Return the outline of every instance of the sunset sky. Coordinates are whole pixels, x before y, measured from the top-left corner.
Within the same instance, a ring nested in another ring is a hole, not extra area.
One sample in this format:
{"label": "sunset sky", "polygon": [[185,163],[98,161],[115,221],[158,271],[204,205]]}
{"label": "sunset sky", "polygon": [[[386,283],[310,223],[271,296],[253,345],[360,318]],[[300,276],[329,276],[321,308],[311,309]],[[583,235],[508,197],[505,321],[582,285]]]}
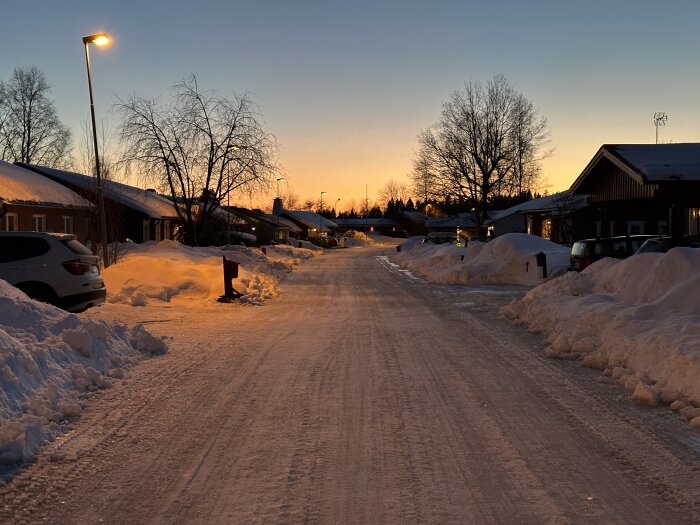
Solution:
{"label": "sunset sky", "polygon": [[[364,200],[366,185],[371,201],[387,180],[407,181],[418,132],[437,120],[442,102],[469,79],[485,81],[503,73],[550,121],[552,154],[542,165],[549,193],[569,187],[602,143],[654,143],[653,113],[664,110],[668,116],[667,126],[659,131],[660,142],[700,142],[700,4],[696,0],[572,1],[424,1],[402,0],[304,1],[262,0],[248,1],[52,1],[25,0],[4,3],[0,36],[0,79],[8,80],[14,67],[35,65],[45,72],[61,120],[78,136],[89,110],[82,36],[105,30],[114,38],[109,48],[91,50],[97,117],[116,127],[117,117],[109,111],[118,98],[134,94],[152,96],[165,94],[171,85],[194,72],[202,86],[224,94],[249,92],[264,114],[268,129],[276,135],[289,188],[303,198],[341,199],[339,209]],[[261,201],[272,201],[274,190]]]}

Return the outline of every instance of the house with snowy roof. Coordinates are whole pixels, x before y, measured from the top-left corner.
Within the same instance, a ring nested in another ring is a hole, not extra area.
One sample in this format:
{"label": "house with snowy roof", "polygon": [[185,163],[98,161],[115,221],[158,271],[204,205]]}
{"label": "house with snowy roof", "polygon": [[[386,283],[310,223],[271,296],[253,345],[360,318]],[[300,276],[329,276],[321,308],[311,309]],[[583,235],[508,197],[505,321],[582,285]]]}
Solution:
{"label": "house with snowy roof", "polygon": [[504,210],[489,212],[489,219],[486,223],[489,236],[498,236],[507,233],[526,233],[539,236],[560,244],[572,244],[587,229],[586,225],[588,221],[586,214],[587,202],[586,195],[573,195],[568,189],[555,194],[532,199]]}
{"label": "house with snowy roof", "polygon": [[325,237],[329,235],[338,228],[336,223],[318,214],[309,211],[295,210],[284,210],[279,214],[281,218],[288,220],[301,229],[300,237],[308,239],[317,239]]}
{"label": "house with snowy roof", "polygon": [[603,145],[571,186],[570,190],[573,195],[586,195],[595,213],[588,236],[671,233],[675,237],[691,234],[700,234],[700,143],[680,143],[676,144],[637,144]]}
{"label": "house with snowy roof", "polygon": [[[175,237],[179,220],[173,201],[152,191],[108,180],[103,180],[103,190],[108,236],[110,241],[122,241],[131,240],[135,242],[155,241],[171,239]],[[21,167],[28,169],[77,193],[91,202],[97,203],[97,187],[96,178],[78,173],[41,166],[19,163]]]}
{"label": "house with snowy roof", "polygon": [[89,234],[90,203],[75,192],[64,186],[32,171],[0,160],[0,229],[4,231],[40,231],[76,234],[81,241],[85,241]]}

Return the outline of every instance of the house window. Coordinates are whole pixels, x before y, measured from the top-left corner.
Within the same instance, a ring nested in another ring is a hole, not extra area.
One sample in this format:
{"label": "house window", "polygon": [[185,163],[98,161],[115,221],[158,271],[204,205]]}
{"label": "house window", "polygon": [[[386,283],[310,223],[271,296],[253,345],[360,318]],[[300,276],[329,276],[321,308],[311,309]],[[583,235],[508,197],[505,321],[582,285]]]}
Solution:
{"label": "house window", "polygon": [[5,215],[4,226],[4,231],[18,231],[18,217],[17,213],[8,213]]}
{"label": "house window", "polygon": [[615,234],[615,221],[613,220],[611,220],[609,224],[609,236],[614,236]]}
{"label": "house window", "polygon": [[602,221],[598,220],[594,223],[596,223],[596,237],[598,237],[598,238],[602,236]]}
{"label": "house window", "polygon": [[63,223],[63,232],[65,233],[72,234],[73,232],[73,217],[71,216],[64,216],[62,217]]}
{"label": "house window", "polygon": [[627,226],[627,231],[628,235],[639,235],[645,233],[645,221],[628,221]]}
{"label": "house window", "polygon": [[550,218],[543,218],[542,221],[542,238],[547,239],[551,239],[552,231],[552,219]]}
{"label": "house window", "polygon": [[45,231],[46,227],[46,216],[39,214],[33,214],[33,231],[37,232],[41,232]]}

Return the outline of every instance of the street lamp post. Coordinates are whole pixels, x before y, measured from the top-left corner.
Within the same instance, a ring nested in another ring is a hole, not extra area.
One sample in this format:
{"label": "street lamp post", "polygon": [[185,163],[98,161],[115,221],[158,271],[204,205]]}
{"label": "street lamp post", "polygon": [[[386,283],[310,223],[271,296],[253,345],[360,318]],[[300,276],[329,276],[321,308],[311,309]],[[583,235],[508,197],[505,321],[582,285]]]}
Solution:
{"label": "street lamp post", "polygon": [[322,211],[323,213],[323,195],[327,194],[327,192],[321,192],[320,208],[320,212],[319,214],[320,218],[319,237],[319,242],[321,238],[322,227],[323,221]]}
{"label": "street lamp post", "polygon": [[277,183],[277,198],[280,198],[279,183],[283,181],[285,181],[286,180],[282,177],[283,178],[278,178],[276,179]]}
{"label": "street lamp post", "polygon": [[91,77],[91,72],[89,54],[89,44],[93,43],[98,46],[106,45],[110,39],[108,35],[102,33],[83,37],[85,51],[89,92],[93,139],[95,162],[95,174],[97,181],[98,213],[103,261],[104,268],[110,265],[108,250],[106,222],[102,179],[101,177],[97,135],[96,130],[94,104]]}
{"label": "street lamp post", "polygon": [[334,216],[336,216],[336,207],[338,202],[340,202],[341,198],[338,198],[335,203],[333,207]]}

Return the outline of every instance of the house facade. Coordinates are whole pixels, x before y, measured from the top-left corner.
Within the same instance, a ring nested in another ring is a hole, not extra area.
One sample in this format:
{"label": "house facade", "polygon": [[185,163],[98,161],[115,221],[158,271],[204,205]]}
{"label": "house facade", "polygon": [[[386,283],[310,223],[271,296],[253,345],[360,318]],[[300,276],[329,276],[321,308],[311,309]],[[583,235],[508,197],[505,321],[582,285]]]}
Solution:
{"label": "house facade", "polygon": [[[168,240],[176,237],[179,220],[173,202],[151,190],[147,190],[112,181],[104,180],[103,189],[108,240],[124,242],[128,240],[138,242]],[[68,188],[93,203],[97,203],[97,187],[95,178],[77,173],[40,166],[18,163],[22,167],[33,171],[49,180]],[[98,232],[98,227],[94,218],[89,228],[91,232]]]}
{"label": "house facade", "polygon": [[593,211],[587,237],[636,234],[663,234],[668,233],[677,238],[690,234],[700,234],[700,143],[680,143],[676,144],[648,144],[603,145],[572,185],[571,192],[576,195],[587,195]]}
{"label": "house facade", "polygon": [[90,203],[71,190],[32,171],[0,160],[0,231],[31,231],[75,234],[84,243],[89,237]]}

